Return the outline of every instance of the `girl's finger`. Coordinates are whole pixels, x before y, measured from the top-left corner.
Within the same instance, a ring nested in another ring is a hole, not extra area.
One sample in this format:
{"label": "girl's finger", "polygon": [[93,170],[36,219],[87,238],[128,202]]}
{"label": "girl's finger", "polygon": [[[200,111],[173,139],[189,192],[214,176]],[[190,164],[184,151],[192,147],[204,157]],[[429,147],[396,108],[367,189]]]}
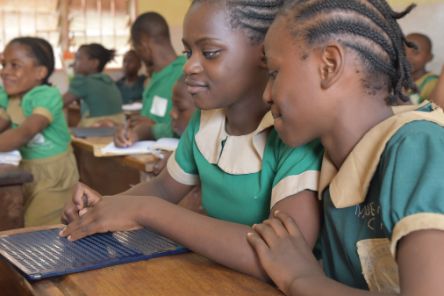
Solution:
{"label": "girl's finger", "polygon": [[265,242],[257,233],[253,232],[249,232],[248,234],[247,232],[247,240],[252,247],[257,253],[260,258],[265,257],[263,256],[268,256],[269,250],[268,246]]}

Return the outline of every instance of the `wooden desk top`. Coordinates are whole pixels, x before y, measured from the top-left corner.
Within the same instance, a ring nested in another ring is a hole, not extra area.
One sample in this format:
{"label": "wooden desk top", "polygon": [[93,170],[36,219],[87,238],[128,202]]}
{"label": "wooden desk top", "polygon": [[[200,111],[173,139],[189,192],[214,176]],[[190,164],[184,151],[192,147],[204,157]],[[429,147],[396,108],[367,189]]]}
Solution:
{"label": "wooden desk top", "polygon": [[25,183],[30,182],[33,180],[32,174],[17,167],[12,165],[2,164],[0,164],[0,186],[8,186],[21,184]]}
{"label": "wooden desk top", "polygon": [[[250,295],[254,296],[263,295],[284,295],[275,288],[252,277],[242,274],[219,265],[195,253],[189,253],[178,255],[168,256],[126,264],[118,265],[101,269],[44,280],[31,283],[34,295],[48,295],[52,296],[67,295],[108,295],[112,296],[123,295],[151,295],[166,296],[179,295],[183,296],[212,295],[228,295],[245,296]],[[22,229],[14,232],[25,231]],[[11,285],[17,284],[12,281]]]}
{"label": "wooden desk top", "polygon": [[[143,172],[150,173],[152,172],[152,165],[157,162],[157,158],[151,154],[144,154],[140,155],[118,156],[111,156],[117,159],[124,165],[138,170]],[[94,150],[103,147],[112,142],[112,137],[93,137],[82,139],[73,137],[73,144],[80,148],[84,149],[94,154]]]}

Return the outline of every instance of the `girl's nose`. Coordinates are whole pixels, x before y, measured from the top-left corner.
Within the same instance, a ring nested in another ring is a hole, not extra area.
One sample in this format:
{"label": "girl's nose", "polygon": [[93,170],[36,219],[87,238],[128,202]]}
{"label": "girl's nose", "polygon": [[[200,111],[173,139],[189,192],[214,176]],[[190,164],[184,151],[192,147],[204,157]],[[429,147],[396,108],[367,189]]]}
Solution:
{"label": "girl's nose", "polygon": [[203,68],[199,60],[196,56],[196,54],[192,54],[188,59],[184,66],[184,73],[187,75],[197,74],[201,72],[202,72]]}
{"label": "girl's nose", "polygon": [[263,93],[263,101],[268,104],[271,105],[273,102],[272,98],[272,94],[271,90],[272,88],[270,80],[267,81],[266,87]]}

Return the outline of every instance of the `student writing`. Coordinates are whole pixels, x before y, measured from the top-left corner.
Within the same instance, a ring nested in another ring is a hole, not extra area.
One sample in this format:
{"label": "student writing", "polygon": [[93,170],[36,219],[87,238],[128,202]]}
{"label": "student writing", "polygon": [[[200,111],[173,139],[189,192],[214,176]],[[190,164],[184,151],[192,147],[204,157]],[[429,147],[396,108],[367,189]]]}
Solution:
{"label": "student writing", "polygon": [[441,276],[444,257],[440,249],[444,241],[444,183],[442,179],[444,164],[444,117],[441,109],[433,110],[430,105],[420,110],[393,114],[390,105],[398,100],[408,101],[409,97],[403,94],[403,90],[414,88],[405,54],[405,46],[412,46],[404,37],[396,20],[409,12],[413,6],[400,13],[395,13],[385,1],[335,1],[297,1],[285,9],[272,25],[265,39],[265,51],[270,76],[264,97],[271,105],[276,129],[286,143],[297,146],[319,137],[325,148],[319,189],[323,210],[323,225],[321,231],[322,268],[313,256],[299,229],[303,225],[293,222],[289,215],[281,211],[274,218],[253,227],[255,232],[247,235],[264,268],[282,291],[290,295],[440,295],[444,288]]}
{"label": "student writing", "polygon": [[[80,186],[74,199],[75,206],[68,206],[65,212],[65,219],[72,221],[61,234],[71,239],[77,239],[96,232],[111,231],[137,226],[151,227],[194,251],[232,268],[262,278],[266,278],[245,238],[250,226],[267,218],[271,209],[280,209],[289,213],[302,225],[302,231],[311,246],[315,244],[319,222],[318,204],[314,191],[317,186],[321,147],[317,141],[292,149],[281,141],[274,128],[268,106],[261,98],[267,79],[267,73],[263,60],[263,39],[269,25],[283,1],[229,1],[193,1],[185,17],[183,41],[188,60],[184,68],[187,88],[199,110],[195,113],[180,140],[179,147],[169,159],[166,169],[157,177],[117,196],[102,198],[85,186]],[[202,205],[208,216],[201,215],[176,205],[193,187],[200,183],[202,192]],[[83,193],[87,198],[90,208],[78,218],[78,211],[84,212]]]}
{"label": "student writing", "polygon": [[[147,12],[139,16],[131,26],[131,41],[137,54],[142,60],[151,74],[151,78],[143,93],[143,106],[141,112],[141,116],[132,116],[130,126],[137,133],[142,133],[137,136],[141,140],[158,139],[164,137],[172,137],[174,136],[171,126],[170,112],[172,107],[172,89],[174,84],[183,72],[183,67],[185,60],[185,56],[177,56],[171,43],[169,28],[166,21],[160,14],[153,12]],[[122,127],[116,131],[116,137],[124,137],[126,132]],[[117,142],[114,144],[118,145],[121,143]]]}

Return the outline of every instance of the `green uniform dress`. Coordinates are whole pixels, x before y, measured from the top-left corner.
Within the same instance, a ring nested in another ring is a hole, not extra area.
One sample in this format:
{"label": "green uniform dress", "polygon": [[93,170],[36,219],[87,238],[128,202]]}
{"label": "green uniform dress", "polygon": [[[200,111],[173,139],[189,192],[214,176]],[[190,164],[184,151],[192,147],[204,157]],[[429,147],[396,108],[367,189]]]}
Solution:
{"label": "green uniform dress", "polygon": [[173,137],[174,135],[171,125],[170,113],[172,108],[172,99],[173,87],[176,82],[183,74],[183,67],[186,61],[185,56],[178,56],[173,62],[158,72],[153,73],[149,84],[146,88],[143,94],[143,106],[141,112],[142,115],[151,119],[156,123],[153,127],[152,130],[154,138],[157,139],[164,137]]}
{"label": "green uniform dress", "polygon": [[266,114],[256,130],[251,134],[240,136],[227,135],[225,131],[225,115],[222,109],[207,111],[197,111],[193,116],[185,132],[181,137],[178,148],[168,161],[167,168],[171,176],[180,183],[190,185],[201,184],[202,206],[208,215],[215,218],[250,225],[261,222],[269,216],[270,209],[279,201],[289,196],[305,190],[317,191],[320,164],[322,156],[322,148],[318,141],[296,148],[291,148],[282,142],[273,127],[273,119],[270,112]]}
{"label": "green uniform dress", "polygon": [[77,75],[71,80],[68,92],[81,99],[81,114],[82,120],[80,124],[82,126],[86,126],[91,125],[95,122],[102,119],[110,119],[119,123],[124,123],[124,116],[122,110],[122,100],[120,92],[115,83],[107,74],[101,73],[96,73],[89,75]]}
{"label": "green uniform dress", "polygon": [[338,171],[325,154],[321,170],[320,189],[323,203],[324,225],[321,234],[321,244],[322,260],[325,272],[330,277],[349,286],[374,291],[389,293],[399,293],[399,279],[398,268],[395,260],[397,243],[405,236],[416,230],[435,229],[444,230],[444,183],[442,179],[444,172],[444,116],[441,108],[433,110],[430,104],[420,110],[404,112],[394,115],[376,126],[367,133],[354,148]]}
{"label": "green uniform dress", "polygon": [[21,103],[23,114],[28,117],[35,113],[46,117],[50,122],[48,126],[20,149],[23,160],[20,165],[24,169],[32,173],[34,179],[32,183],[24,184],[25,202],[25,226],[33,226],[60,223],[60,218],[65,202],[72,197],[74,187],[78,180],[78,172],[70,144],[71,139],[63,111],[63,103],[61,95],[57,88],[42,85],[32,89],[23,96]]}
{"label": "green uniform dress", "polygon": [[7,112],[8,104],[8,98],[7,94],[4,89],[0,86],[0,117],[1,119],[9,121],[10,119],[10,118]]}
{"label": "green uniform dress", "polygon": [[146,79],[146,75],[141,75],[137,77],[137,79],[133,84],[129,85],[125,82],[127,78],[123,77],[115,82],[121,94],[123,104],[128,104],[132,103],[136,101],[140,101],[142,100],[142,96],[144,89],[144,83]]}

